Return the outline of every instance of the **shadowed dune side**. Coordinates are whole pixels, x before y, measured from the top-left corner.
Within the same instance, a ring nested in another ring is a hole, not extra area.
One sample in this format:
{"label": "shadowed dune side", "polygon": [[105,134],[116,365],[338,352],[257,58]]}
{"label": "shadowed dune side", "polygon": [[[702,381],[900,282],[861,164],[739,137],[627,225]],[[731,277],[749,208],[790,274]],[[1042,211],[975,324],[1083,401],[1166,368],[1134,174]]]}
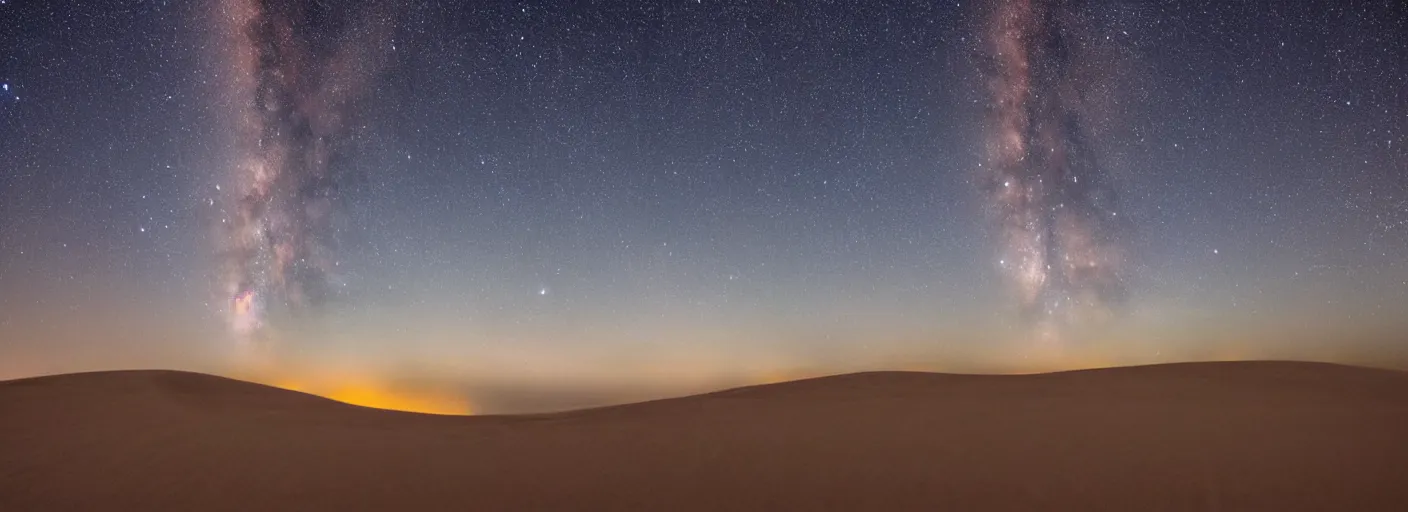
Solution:
{"label": "shadowed dune side", "polygon": [[1307,510],[1401,510],[1408,497],[1408,377],[1405,373],[1315,363],[1241,362],[1177,364],[1015,376],[877,372],[824,377],[635,404],[540,415],[455,417],[367,409],[308,395],[219,377],[171,371],[98,372],[0,382],[0,510],[59,509],[475,509],[834,510],[838,509]]}

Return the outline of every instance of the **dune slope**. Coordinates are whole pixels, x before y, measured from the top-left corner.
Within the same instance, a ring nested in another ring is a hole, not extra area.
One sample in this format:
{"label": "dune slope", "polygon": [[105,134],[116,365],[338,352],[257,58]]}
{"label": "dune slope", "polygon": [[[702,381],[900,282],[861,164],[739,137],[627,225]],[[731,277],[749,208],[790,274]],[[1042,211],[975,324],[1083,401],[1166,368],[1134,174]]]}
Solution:
{"label": "dune slope", "polygon": [[499,510],[856,510],[937,509],[1114,510],[1399,510],[1408,500],[1408,373],[1311,363],[1245,362],[1176,364],[1021,376],[984,376],[891,372],[862,373],[743,388],[696,396],[564,413],[518,416],[448,417],[368,409],[264,386],[200,374],[164,371],[99,372],[0,382],[0,510],[62,509],[205,510],[414,509]]}

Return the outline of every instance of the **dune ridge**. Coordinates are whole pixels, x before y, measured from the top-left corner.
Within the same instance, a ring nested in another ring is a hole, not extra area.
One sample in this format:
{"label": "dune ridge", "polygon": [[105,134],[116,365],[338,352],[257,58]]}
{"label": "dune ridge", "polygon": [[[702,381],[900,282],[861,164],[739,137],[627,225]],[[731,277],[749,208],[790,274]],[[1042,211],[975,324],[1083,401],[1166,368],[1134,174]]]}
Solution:
{"label": "dune ridge", "polygon": [[867,372],[752,386],[678,398],[556,413],[494,416],[440,416],[364,408],[293,391],[203,374],[159,370],[99,372],[0,381],[0,510],[69,509],[198,510],[422,509],[539,510],[928,510],[937,509],[1202,510],[1400,510],[1408,497],[1408,373],[1318,363],[1227,362],[1174,364],[1025,375],[964,375],[911,372]]}

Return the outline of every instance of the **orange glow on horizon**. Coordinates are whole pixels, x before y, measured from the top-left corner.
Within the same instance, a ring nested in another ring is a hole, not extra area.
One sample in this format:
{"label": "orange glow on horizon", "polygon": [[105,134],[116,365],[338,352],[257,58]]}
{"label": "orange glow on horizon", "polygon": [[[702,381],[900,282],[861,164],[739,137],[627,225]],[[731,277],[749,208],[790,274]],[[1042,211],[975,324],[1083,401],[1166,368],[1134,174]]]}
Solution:
{"label": "orange glow on horizon", "polygon": [[312,394],[348,404],[372,408],[422,413],[449,415],[473,415],[473,409],[467,399],[450,393],[421,390],[400,389],[367,380],[354,380],[350,382],[313,384],[294,380],[274,380],[269,385],[288,390]]}

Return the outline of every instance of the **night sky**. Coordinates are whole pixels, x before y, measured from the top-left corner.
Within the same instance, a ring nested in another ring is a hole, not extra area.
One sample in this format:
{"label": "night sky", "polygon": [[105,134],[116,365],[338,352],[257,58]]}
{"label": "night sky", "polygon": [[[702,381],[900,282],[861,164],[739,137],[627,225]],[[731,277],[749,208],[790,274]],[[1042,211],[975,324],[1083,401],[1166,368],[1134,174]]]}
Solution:
{"label": "night sky", "polygon": [[161,367],[210,371],[333,395],[352,386],[367,394],[452,397],[479,411],[534,410],[650,397],[817,374],[872,369],[1007,372],[1205,359],[1307,359],[1408,368],[1408,5],[1398,0],[1297,2],[997,0],[969,2],[425,2],[323,2],[292,0],[80,1],[0,0],[0,378],[97,369]]}

